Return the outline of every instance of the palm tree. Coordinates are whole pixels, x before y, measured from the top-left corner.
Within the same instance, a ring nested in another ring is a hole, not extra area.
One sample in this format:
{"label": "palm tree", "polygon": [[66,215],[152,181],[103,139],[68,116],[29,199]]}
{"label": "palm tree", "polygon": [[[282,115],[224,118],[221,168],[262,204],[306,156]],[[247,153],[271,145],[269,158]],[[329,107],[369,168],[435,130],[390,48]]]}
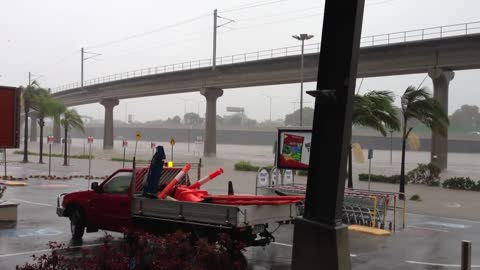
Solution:
{"label": "palm tree", "polygon": [[38,121],[40,128],[39,154],[39,163],[43,163],[43,132],[45,124],[45,117],[54,117],[63,113],[66,109],[63,103],[55,99],[54,99],[47,95],[43,95],[39,100],[36,108],[39,114]]}
{"label": "palm tree", "polygon": [[[399,120],[396,114],[396,108],[393,104],[394,100],[394,96],[392,92],[386,91],[372,91],[362,95],[355,95],[353,103],[352,116],[352,124],[371,128],[379,132],[384,136],[386,136],[388,130],[392,130],[396,131],[400,130],[400,125]],[[348,188],[353,188],[352,173],[352,150],[350,146],[348,181]]]}
{"label": "palm tree", "polygon": [[64,166],[68,166],[67,158],[68,132],[69,128],[81,130],[84,134],[84,125],[82,120],[80,116],[76,110],[74,109],[67,109],[63,114],[63,118],[61,121],[61,123],[64,128],[65,136],[64,135],[65,140],[64,157]]}
{"label": "palm tree", "polygon": [[38,83],[34,81],[25,87],[21,86],[20,88],[22,92],[23,107],[24,113],[24,151],[23,162],[26,163],[28,162],[28,115],[32,107],[36,105],[40,96],[44,94],[44,89],[40,90]]}
{"label": "palm tree", "polygon": [[416,119],[433,131],[445,135],[449,124],[449,119],[447,114],[441,106],[439,102],[432,97],[425,87],[417,88],[413,86],[409,86],[401,97],[401,109],[403,118],[402,139],[402,154],[400,180],[400,199],[404,199],[405,185],[405,162],[406,142],[413,128],[414,127],[408,127],[408,121],[412,119]]}

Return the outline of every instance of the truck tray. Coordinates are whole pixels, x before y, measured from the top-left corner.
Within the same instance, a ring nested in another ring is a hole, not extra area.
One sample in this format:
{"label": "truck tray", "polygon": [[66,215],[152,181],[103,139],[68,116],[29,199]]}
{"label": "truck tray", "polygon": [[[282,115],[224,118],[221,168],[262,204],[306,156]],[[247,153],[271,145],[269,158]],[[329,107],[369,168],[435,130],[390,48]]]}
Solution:
{"label": "truck tray", "polygon": [[152,199],[139,196],[134,196],[132,202],[132,215],[139,218],[154,218],[178,221],[200,223],[223,226],[237,227],[254,226],[252,225],[280,222],[287,222],[293,220],[297,215],[297,208],[295,204],[275,205],[241,205],[241,206],[206,203],[196,203],[180,201],[176,201]]}

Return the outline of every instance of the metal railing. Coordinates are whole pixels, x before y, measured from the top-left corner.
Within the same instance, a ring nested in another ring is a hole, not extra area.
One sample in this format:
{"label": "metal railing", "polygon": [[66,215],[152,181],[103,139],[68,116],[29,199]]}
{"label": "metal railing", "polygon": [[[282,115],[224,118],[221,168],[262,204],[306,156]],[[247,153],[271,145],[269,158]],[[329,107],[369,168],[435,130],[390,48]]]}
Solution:
{"label": "metal railing", "polygon": [[[440,39],[455,36],[460,36],[480,33],[480,21],[467,23],[450,25],[391,33],[378,35],[366,36],[361,38],[360,47],[369,47],[424,40],[435,39]],[[84,80],[84,86],[88,86],[120,80],[152,75],[179,71],[210,67],[212,66],[212,59],[197,60],[142,69],[130,71]],[[219,57],[216,58],[216,65],[226,65],[268,59],[297,55],[301,54],[301,46],[286,47],[232,55]],[[52,93],[56,93],[67,90],[81,87],[81,82],[76,82],[51,89]],[[306,54],[311,53],[318,53],[320,50],[320,43],[305,44],[304,51]]]}

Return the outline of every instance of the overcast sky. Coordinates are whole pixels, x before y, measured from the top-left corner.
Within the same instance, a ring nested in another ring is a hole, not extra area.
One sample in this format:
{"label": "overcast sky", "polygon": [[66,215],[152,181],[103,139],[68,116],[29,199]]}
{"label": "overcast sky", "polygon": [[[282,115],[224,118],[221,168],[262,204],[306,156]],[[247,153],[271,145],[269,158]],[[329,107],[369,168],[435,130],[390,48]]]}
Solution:
{"label": "overcast sky", "polygon": [[[185,0],[169,1],[147,0],[90,0],[76,1],[54,0],[16,0],[0,2],[2,13],[0,17],[0,85],[18,86],[27,84],[29,70],[43,87],[51,88],[80,80],[80,48],[85,47],[87,51],[103,54],[85,62],[85,79],[142,68],[158,66],[211,57],[213,9],[218,8],[220,16],[235,20],[235,22],[219,29],[217,51],[218,57],[245,52],[299,45],[299,41],[292,39],[291,34],[308,33],[316,36],[310,43],[320,42],[324,1],[306,0],[222,0]],[[480,21],[480,0],[367,0],[362,36],[379,34],[469,22]],[[272,96],[272,119],[282,118],[298,107],[299,84],[237,89],[227,89],[218,103],[218,114],[225,115],[227,106],[245,107],[247,116],[261,120],[269,119],[269,99],[265,96]],[[126,113],[134,115],[134,119],[142,121],[183,115],[185,101],[187,112],[200,112],[203,116],[205,109],[204,98],[198,93],[121,100],[114,112],[115,119],[125,120]],[[462,104],[480,105],[480,97],[478,93],[480,82],[479,70],[457,71],[450,89],[450,114]],[[409,85],[417,85],[424,79],[426,74],[365,79],[360,92],[372,89],[388,89],[399,95]],[[104,110],[100,104],[76,106],[81,114],[103,119]],[[315,89],[315,84],[305,84],[305,90]],[[307,96],[305,106],[312,106],[312,99]],[[432,87],[431,81],[427,78],[424,85]]]}

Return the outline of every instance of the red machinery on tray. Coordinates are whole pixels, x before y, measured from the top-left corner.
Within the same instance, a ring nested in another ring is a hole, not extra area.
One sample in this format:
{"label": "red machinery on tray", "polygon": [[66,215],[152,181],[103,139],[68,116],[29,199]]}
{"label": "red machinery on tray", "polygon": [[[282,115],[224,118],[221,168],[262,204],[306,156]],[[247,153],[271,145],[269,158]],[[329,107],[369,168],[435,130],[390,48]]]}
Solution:
{"label": "red machinery on tray", "polygon": [[195,202],[200,202],[229,205],[270,205],[289,204],[299,202],[303,200],[305,196],[268,196],[246,195],[210,195],[206,190],[200,190],[200,187],[220,175],[224,172],[222,168],[220,168],[189,186],[185,185],[177,185],[180,179],[190,170],[191,166],[190,164],[186,164],[183,168],[177,175],[163,190],[158,193],[158,199],[172,199],[180,201]]}

